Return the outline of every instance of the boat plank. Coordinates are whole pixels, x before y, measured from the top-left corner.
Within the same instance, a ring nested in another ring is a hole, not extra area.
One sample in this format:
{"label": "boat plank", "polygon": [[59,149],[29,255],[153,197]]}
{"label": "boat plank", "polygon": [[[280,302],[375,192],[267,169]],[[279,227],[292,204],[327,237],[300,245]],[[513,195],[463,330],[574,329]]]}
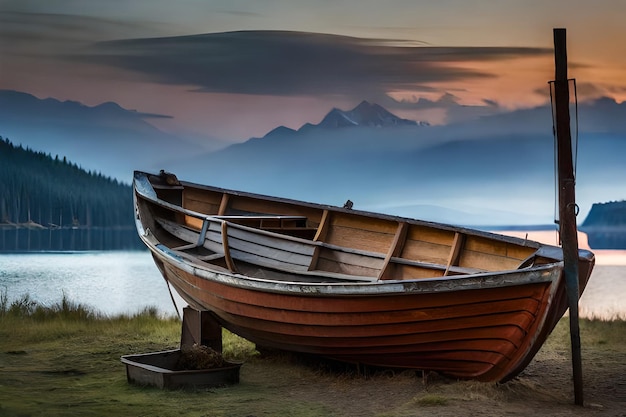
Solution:
{"label": "boat plank", "polygon": [[[328,347],[380,346],[422,342],[429,343],[444,340],[457,340],[469,337],[470,331],[474,330],[470,339],[475,340],[481,334],[486,338],[500,338],[511,341],[514,345],[519,346],[536,317],[527,311],[518,314],[511,312],[489,315],[489,324],[480,316],[442,320],[443,326],[435,319],[425,321],[372,326],[364,325],[323,326],[294,324],[284,322],[259,319],[242,314],[234,314],[221,309],[222,304],[229,303],[211,292],[208,296],[219,302],[213,311],[220,317],[233,325],[261,332],[274,334],[281,343],[291,338],[295,340],[303,339],[302,343]],[[188,284],[181,281],[175,281],[177,285],[188,286]],[[194,294],[194,287],[188,287],[189,294]],[[279,308],[277,312],[284,314]],[[374,334],[378,335],[372,340]],[[196,293],[196,297],[202,296]]]}
{"label": "boat plank", "polygon": [[302,255],[308,257],[307,265],[309,264],[315,248],[315,244],[311,241],[307,241],[303,239],[296,240],[292,239],[286,239],[281,236],[257,233],[254,231],[234,226],[229,228],[229,237],[240,241],[239,245],[243,246],[246,244],[257,246],[261,251],[264,248],[269,248],[284,252]]}
{"label": "boat plank", "polygon": [[499,257],[517,259],[515,260],[522,261],[536,251],[536,248],[510,244],[493,240],[478,236],[468,236],[465,243],[466,250],[473,252],[489,254]]}
{"label": "boat plank", "polygon": [[478,252],[467,249],[461,253],[459,260],[459,266],[464,267],[472,267],[490,271],[505,270],[516,269],[520,265],[521,260],[504,256],[496,255],[490,253]]}
{"label": "boat plank", "polygon": [[222,193],[208,193],[205,191],[187,187],[183,191],[183,207],[200,213],[211,214],[218,214],[222,201]]}
{"label": "boat plank", "polygon": [[444,270],[442,269],[434,269],[431,267],[414,265],[392,262],[390,265],[388,275],[386,279],[393,280],[404,280],[427,279],[443,276]]}
{"label": "boat plank", "polygon": [[[524,298],[477,303],[464,305],[462,309],[458,306],[450,307],[432,307],[417,313],[411,310],[400,310],[378,311],[374,313],[331,313],[324,311],[301,311],[286,309],[279,309],[280,313],[271,308],[262,305],[231,301],[217,294],[202,294],[202,297],[210,297],[215,304],[215,308],[219,309],[225,313],[236,314],[244,317],[302,327],[315,326],[315,330],[305,330],[312,333],[332,328],[336,336],[342,336],[340,328],[351,327],[362,327],[364,332],[375,331],[381,335],[387,332],[404,332],[419,333],[425,331],[432,331],[433,322],[437,320],[437,331],[465,328],[471,323],[482,326],[495,326],[516,324],[521,328],[526,328],[530,320],[534,320],[542,307],[541,300],[533,298]],[[487,325],[484,320],[486,316],[490,317]],[[385,327],[383,331],[372,327]],[[519,316],[525,316],[522,320]]]}
{"label": "boat plank", "polygon": [[349,215],[349,213],[341,213],[335,212],[331,218],[331,223],[325,241],[330,244],[385,254],[389,251],[389,248],[394,239],[397,226],[397,222],[383,219],[373,222],[366,217],[357,215]]}
{"label": "boat plank", "polygon": [[307,218],[310,223],[309,226],[316,227],[319,223],[322,216],[323,209],[294,204],[281,199],[263,200],[242,195],[231,195],[228,212],[223,214],[261,214],[284,215],[302,216]]}
{"label": "boat plank", "polygon": [[432,243],[431,244],[444,246],[449,248],[453,240],[455,234],[455,230],[442,229],[429,226],[412,224],[407,234],[407,243],[411,241]]}
{"label": "boat plank", "polygon": [[361,266],[370,269],[380,270],[384,261],[383,257],[373,257],[359,252],[338,250],[327,246],[322,246],[322,250],[320,251],[318,263],[323,260],[345,265]]}
{"label": "boat plank", "polygon": [[192,283],[193,287],[207,293],[221,294],[223,298],[244,304],[255,304],[271,306],[281,310],[294,310],[302,312],[351,313],[397,311],[406,310],[411,311],[448,306],[464,307],[496,300],[501,301],[527,298],[539,300],[543,299],[550,287],[550,282],[541,282],[525,285],[509,287],[489,288],[464,291],[464,297],[460,298],[457,292],[448,293],[428,293],[422,296],[408,295],[397,297],[369,296],[351,297],[339,296],[335,297],[305,296],[309,293],[299,294],[282,294],[271,292],[260,292],[249,289],[230,286],[211,281],[195,276],[184,271],[178,273]]}
{"label": "boat plank", "polygon": [[[303,344],[339,348],[343,347],[372,346],[395,346],[405,344],[413,344],[422,341],[435,342],[441,338],[458,340],[458,333],[472,329],[490,330],[492,338],[508,339],[513,347],[517,347],[521,345],[531,324],[536,319],[528,314],[505,313],[499,316],[493,316],[493,325],[485,326],[484,319],[478,318],[456,319],[457,323],[449,323],[445,320],[440,323],[445,327],[440,328],[439,322],[412,323],[374,326],[323,326],[313,327],[252,318],[219,311],[216,314],[236,326],[249,328],[268,334],[272,334],[282,342],[287,342],[290,338]],[[376,337],[375,341],[367,340]],[[490,349],[487,344],[484,349]]]}

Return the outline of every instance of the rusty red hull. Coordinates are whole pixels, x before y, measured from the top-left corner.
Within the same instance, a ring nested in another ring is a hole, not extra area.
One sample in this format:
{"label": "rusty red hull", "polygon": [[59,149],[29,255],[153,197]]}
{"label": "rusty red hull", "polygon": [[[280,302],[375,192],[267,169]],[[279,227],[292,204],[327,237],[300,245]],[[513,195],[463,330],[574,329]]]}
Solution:
{"label": "rusty red hull", "polygon": [[550,325],[549,303],[559,279],[560,270],[548,270],[546,274],[556,276],[555,280],[517,287],[479,289],[438,293],[413,293],[347,296],[261,292],[195,276],[161,259],[156,261],[168,280],[193,308],[212,311],[224,327],[262,346],[316,354],[344,361],[390,367],[400,367],[434,371],[460,378],[469,378],[484,381],[501,381],[512,377],[511,371],[520,367],[534,347],[543,343],[537,337],[543,326]]}

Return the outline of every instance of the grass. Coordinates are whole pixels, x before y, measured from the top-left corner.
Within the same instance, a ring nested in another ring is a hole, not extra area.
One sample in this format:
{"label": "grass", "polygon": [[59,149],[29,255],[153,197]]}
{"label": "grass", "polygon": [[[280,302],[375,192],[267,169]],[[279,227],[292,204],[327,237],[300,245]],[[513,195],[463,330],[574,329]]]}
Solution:
{"label": "grass", "polygon": [[[594,350],[603,348],[610,349],[617,347],[626,346],[626,321],[621,319],[609,320],[595,318],[593,319],[582,319],[579,321],[580,333],[584,335],[584,339],[583,350],[585,346],[594,348]],[[552,350],[563,351],[568,351],[570,348],[569,317],[565,316],[552,333],[545,345]]]}
{"label": "grass", "polygon": [[[469,381],[444,381],[435,377],[434,382],[424,387],[421,376],[409,371],[398,373],[387,371],[365,377],[349,367],[339,371],[286,354],[260,355],[253,344],[223,330],[224,355],[226,359],[244,361],[240,383],[235,386],[198,391],[169,391],[131,385],[126,380],[125,367],[119,359],[123,355],[179,348],[181,322],[176,318],[162,318],[151,308],[131,316],[105,317],[65,298],[53,306],[42,306],[26,296],[9,304],[5,293],[0,293],[0,416],[17,417],[45,415],[54,416],[202,416],[212,417],[251,416],[301,417],[324,416],[385,416],[394,417],[420,415],[416,410],[423,409],[424,415],[460,415],[470,411],[470,407],[505,407],[508,402],[529,403],[539,398],[570,403],[556,394],[542,394],[546,389],[563,390],[551,380],[549,388],[540,378],[544,369],[529,371],[529,377],[503,385],[485,384]],[[599,381],[610,381],[611,376],[622,374],[626,339],[626,321],[582,320],[583,357],[603,364],[597,375]],[[561,366],[567,381],[569,345],[568,318],[563,318],[534,362],[550,370]]]}
{"label": "grass", "polygon": [[[179,348],[181,322],[176,318],[160,318],[154,309],[147,309],[133,316],[105,317],[65,298],[57,304],[49,307],[39,305],[27,296],[8,304],[5,293],[0,294],[0,406],[0,416],[37,416],[44,410],[47,416],[233,416],[250,415],[248,407],[252,404],[265,415],[280,416],[314,416],[324,412],[311,405],[294,403],[292,408],[285,410],[275,402],[275,398],[256,386],[238,385],[236,393],[226,388],[200,392],[174,391],[162,391],[154,388],[129,385],[126,380],[125,367],[119,359],[123,355]],[[248,362],[259,356],[253,344],[229,332],[223,331],[224,358]]]}
{"label": "grass", "polygon": [[450,400],[448,397],[437,394],[427,394],[415,399],[417,405],[425,407],[433,407],[437,406],[446,405]]}

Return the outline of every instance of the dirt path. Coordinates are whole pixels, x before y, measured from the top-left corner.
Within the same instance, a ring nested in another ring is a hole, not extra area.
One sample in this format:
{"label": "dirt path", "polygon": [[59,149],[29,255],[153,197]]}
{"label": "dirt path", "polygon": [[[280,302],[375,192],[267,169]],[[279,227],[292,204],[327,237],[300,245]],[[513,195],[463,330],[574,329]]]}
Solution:
{"label": "dirt path", "polygon": [[367,375],[357,374],[355,369],[344,371],[329,370],[324,362],[302,363],[302,358],[266,357],[247,364],[242,368],[242,384],[260,384],[281,392],[284,399],[295,401],[299,400],[321,405],[337,416],[443,416],[561,416],[565,417],[590,416],[626,416],[626,355],[621,352],[603,351],[583,352],[584,407],[574,405],[574,399],[569,352],[567,348],[562,350],[542,350],[524,372],[517,378],[505,384],[498,385],[464,381],[452,381],[436,375],[430,375],[426,383],[420,374],[412,371],[393,372],[388,370]]}

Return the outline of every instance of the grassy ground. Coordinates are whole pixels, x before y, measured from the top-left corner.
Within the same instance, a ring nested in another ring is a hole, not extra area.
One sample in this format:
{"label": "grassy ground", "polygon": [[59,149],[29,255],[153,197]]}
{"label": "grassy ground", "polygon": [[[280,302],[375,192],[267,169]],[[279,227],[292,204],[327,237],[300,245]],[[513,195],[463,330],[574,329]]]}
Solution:
{"label": "grassy ground", "polygon": [[433,375],[426,385],[421,375],[412,371],[371,370],[366,375],[349,366],[335,367],[326,362],[287,354],[276,353],[260,355],[249,342],[224,331],[224,355],[227,359],[244,360],[240,383],[234,386],[197,391],[168,391],[128,384],[120,356],[177,348],[180,337],[180,322],[176,319],[162,319],[151,309],[132,317],[101,317],[80,305],[63,300],[56,306],[43,308],[26,297],[10,305],[0,296],[0,416],[245,416],[249,417],[274,416],[304,417],[309,416],[376,416],[381,417],[483,415],[523,416],[531,414],[571,416],[626,416],[626,321],[581,321],[585,386],[585,407],[574,406],[569,349],[568,320],[563,320],[534,360],[519,378],[502,385],[447,380]]}

